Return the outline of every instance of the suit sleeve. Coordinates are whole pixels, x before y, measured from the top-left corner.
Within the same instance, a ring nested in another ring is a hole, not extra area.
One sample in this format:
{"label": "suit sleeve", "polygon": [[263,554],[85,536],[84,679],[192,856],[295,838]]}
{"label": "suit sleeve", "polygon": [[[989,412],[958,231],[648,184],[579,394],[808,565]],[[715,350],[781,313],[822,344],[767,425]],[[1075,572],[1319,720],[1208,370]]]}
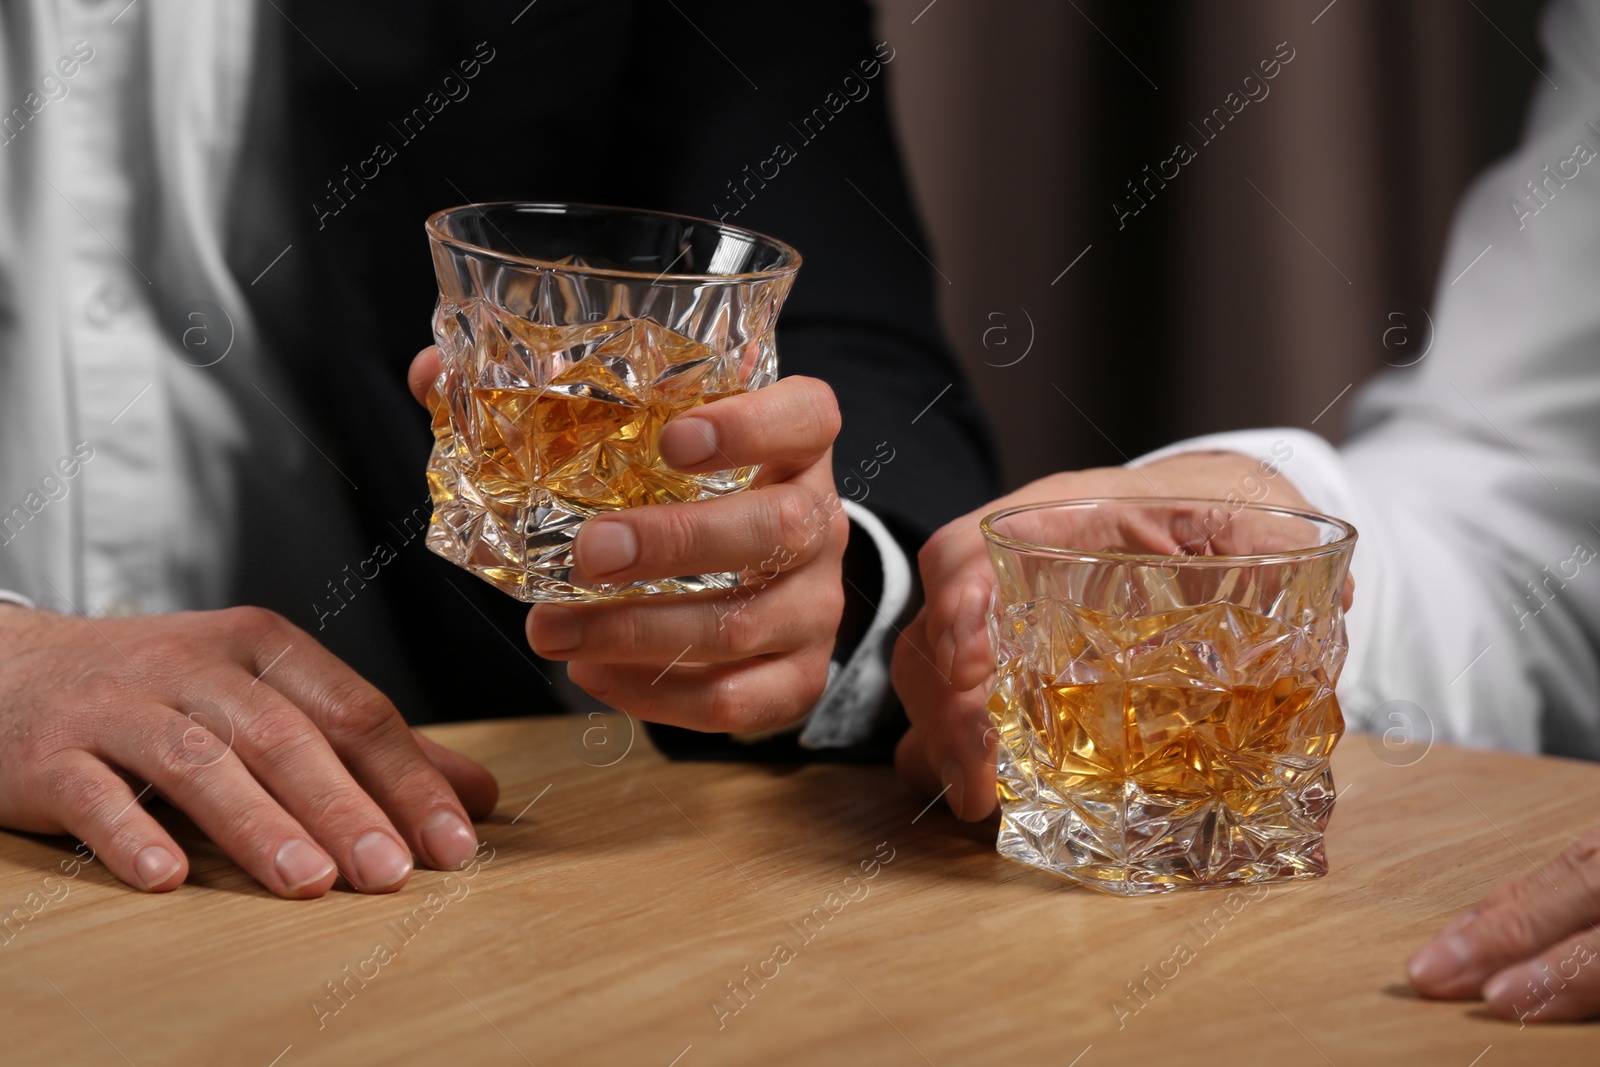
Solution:
{"label": "suit sleeve", "polygon": [[845,418],[834,456],[839,493],[872,509],[913,551],[941,524],[997,495],[992,447],[980,414],[937,325],[933,289],[945,284],[914,212],[889,120],[886,102],[896,49],[873,39],[869,6],[853,0],[747,3],[680,1],[643,5],[634,48],[639,59],[627,97],[644,105],[631,114],[616,164],[639,170],[642,198],[664,208],[757,230],[796,245],[805,260],[779,326],[780,372],[817,376],[833,385]]}
{"label": "suit sleeve", "polygon": [[[637,60],[625,98],[648,102],[628,118],[615,165],[638,168],[638,202],[764,232],[797,246],[805,260],[778,329],[780,373],[820,377],[834,388],[844,417],[833,460],[839,496],[867,508],[895,540],[887,545],[855,521],[846,563],[846,615],[834,661],[840,669],[818,709],[838,709],[845,689],[878,679],[868,707],[857,707],[854,730],[826,729],[815,711],[804,736],[834,759],[887,759],[905,723],[887,687],[886,661],[897,624],[919,604],[918,596],[890,595],[907,561],[938,526],[998,495],[993,450],[984,422],[936,323],[935,288],[948,284],[918,223],[889,121],[887,98],[896,51],[892,43],[874,39],[868,5],[841,0],[747,4],[681,1],[641,6],[633,47]],[[753,744],[655,726],[656,742],[673,754],[742,759],[808,759],[796,733]],[[815,743],[828,734],[852,739],[848,745]]]}

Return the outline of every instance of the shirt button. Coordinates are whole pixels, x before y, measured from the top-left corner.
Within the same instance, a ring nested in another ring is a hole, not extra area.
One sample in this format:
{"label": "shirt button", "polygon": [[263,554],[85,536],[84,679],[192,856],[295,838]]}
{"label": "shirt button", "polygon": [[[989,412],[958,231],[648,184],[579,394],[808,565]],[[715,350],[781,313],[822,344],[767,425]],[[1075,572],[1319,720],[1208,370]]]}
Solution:
{"label": "shirt button", "polygon": [[98,286],[88,300],[85,309],[85,318],[89,325],[99,330],[107,330],[113,327],[129,309],[130,304],[126,293],[122,288],[108,282]]}

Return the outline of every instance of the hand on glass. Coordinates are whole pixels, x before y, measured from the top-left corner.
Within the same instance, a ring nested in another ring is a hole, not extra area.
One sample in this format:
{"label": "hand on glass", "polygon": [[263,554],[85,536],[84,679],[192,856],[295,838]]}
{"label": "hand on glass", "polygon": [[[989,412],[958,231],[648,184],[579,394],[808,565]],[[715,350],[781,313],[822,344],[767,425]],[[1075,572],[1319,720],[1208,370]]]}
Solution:
{"label": "hand on glass", "polygon": [[[715,499],[623,509],[587,520],[574,542],[574,581],[581,584],[623,583],[701,573],[743,571],[749,580],[742,590],[623,598],[609,601],[536,605],[527,618],[530,647],[546,658],[567,661],[571,680],[597,698],[638,718],[705,731],[750,732],[781,726],[805,716],[823,692],[844,603],[841,563],[849,528],[833,484],[831,449],[840,424],[837,406],[829,386],[812,378],[788,377],[765,388],[713,401],[673,420],[660,433],[660,457],[680,472],[703,473],[758,464],[762,467],[750,490]],[[439,350],[432,345],[417,355],[409,374],[413,394],[430,409],[439,372]]]}
{"label": "hand on glass", "polygon": [[1429,942],[1411,956],[1407,968],[1411,985],[1424,997],[1443,999],[1482,999],[1493,1014],[1525,1023],[1579,1020],[1600,1014],[1600,830],[1590,831],[1537,871],[1498,887],[1469,911],[1451,921]]}
{"label": "hand on glass", "polygon": [[[1304,498],[1276,468],[1238,453],[1199,452],[1176,455],[1138,469],[1106,468],[1049,475],[948,524],[932,536],[917,557],[927,602],[896,643],[892,679],[912,724],[895,752],[897,769],[912,788],[931,796],[943,789],[952,812],[969,822],[984,819],[996,810],[995,734],[985,704],[993,682],[994,660],[987,632],[988,607],[995,583],[979,524],[990,511],[1029,503],[1092,497],[1179,496],[1307,508]],[[1107,543],[1134,535],[1150,552],[1196,551],[1193,529],[1120,530]],[[1208,550],[1229,555],[1269,551],[1276,546],[1252,541],[1252,525],[1245,514],[1226,526],[1227,543],[1212,541]],[[1353,585],[1346,583],[1343,602],[1349,607]]]}
{"label": "hand on glass", "polygon": [[183,811],[239,865],[273,893],[290,899],[326,894],[340,871],[359,892],[392,892],[405,884],[415,855],[437,869],[457,869],[472,858],[477,842],[468,815],[485,816],[493,809],[499,788],[486,770],[409,729],[389,700],[302,630],[259,608],[92,620],[6,605],[0,613],[0,825],[27,832],[72,834],[82,840],[117,878],[140,890],[176,889],[189,874],[184,851],[139,802],[154,793]]}

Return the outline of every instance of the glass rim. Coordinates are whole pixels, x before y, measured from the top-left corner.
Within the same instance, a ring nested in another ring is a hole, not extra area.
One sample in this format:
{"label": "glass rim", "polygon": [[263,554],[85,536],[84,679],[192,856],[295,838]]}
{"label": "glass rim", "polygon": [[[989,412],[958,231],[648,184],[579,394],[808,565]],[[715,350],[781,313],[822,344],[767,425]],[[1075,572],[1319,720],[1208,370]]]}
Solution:
{"label": "glass rim", "polygon": [[[800,253],[789,243],[753,230],[695,216],[637,208],[574,202],[538,201],[492,201],[459,205],[434,212],[425,220],[425,230],[430,240],[474,256],[495,260],[508,265],[552,272],[627,279],[649,279],[653,282],[732,282],[793,276],[803,263]],[[526,209],[530,208],[553,214],[574,208],[620,216],[640,216],[701,224],[777,248],[784,257],[780,265],[763,270],[728,274],[673,273],[669,270],[655,274],[624,269],[563,264],[479,245],[447,233],[441,228],[447,217],[475,211],[485,215],[488,209]]]}
{"label": "glass rim", "polygon": [[[1013,550],[1087,563],[1101,562],[1130,563],[1159,566],[1252,566],[1286,562],[1299,562],[1352,550],[1360,535],[1348,521],[1310,510],[1249,502],[1234,506],[1219,498],[1170,496],[1068,498],[1017,505],[992,512],[980,519],[980,530],[986,542]],[[1197,505],[1226,508],[1232,516],[1247,511],[1285,516],[1333,527],[1341,536],[1326,544],[1259,554],[1235,554],[1206,556],[1142,552],[1074,549],[1042,544],[1004,534],[995,529],[994,523],[1019,514],[1052,509],[1101,507],[1108,505]]]}

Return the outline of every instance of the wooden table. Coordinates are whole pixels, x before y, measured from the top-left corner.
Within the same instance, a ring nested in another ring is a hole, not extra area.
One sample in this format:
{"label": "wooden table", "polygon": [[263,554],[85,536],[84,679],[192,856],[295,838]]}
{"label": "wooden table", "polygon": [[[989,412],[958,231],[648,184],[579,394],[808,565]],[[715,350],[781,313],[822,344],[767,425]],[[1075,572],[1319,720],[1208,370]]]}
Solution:
{"label": "wooden table", "polygon": [[[1516,1028],[1465,1004],[1420,1002],[1406,991],[1401,968],[1406,951],[1497,882],[1547,858],[1600,815],[1600,768],[1571,762],[1436,747],[1410,767],[1386,764],[1366,737],[1347,737],[1334,758],[1342,795],[1330,833],[1331,876],[1271,892],[1230,912],[1220,891],[1130,901],[1095,895],[997,857],[989,828],[966,826],[906,795],[888,769],[815,766],[799,770],[664,762],[640,731],[622,759],[629,720],[509,721],[436,729],[433,736],[486,762],[504,785],[500,812],[480,828],[485,860],[470,877],[420,871],[401,894],[371,898],[340,891],[312,903],[272,899],[185,825],[178,831],[195,862],[188,886],[158,897],[125,890],[97,862],[84,867],[0,947],[0,1062],[61,1065],[554,1064],[1037,1064],[1204,1063],[1475,1065],[1597,1063],[1600,1031],[1589,1025]],[[0,834],[0,910],[20,906],[72,852],[58,841]],[[1164,985],[1157,974],[1182,940],[1194,953]],[[1129,998],[1128,983],[1145,983],[1143,1000]]]}

